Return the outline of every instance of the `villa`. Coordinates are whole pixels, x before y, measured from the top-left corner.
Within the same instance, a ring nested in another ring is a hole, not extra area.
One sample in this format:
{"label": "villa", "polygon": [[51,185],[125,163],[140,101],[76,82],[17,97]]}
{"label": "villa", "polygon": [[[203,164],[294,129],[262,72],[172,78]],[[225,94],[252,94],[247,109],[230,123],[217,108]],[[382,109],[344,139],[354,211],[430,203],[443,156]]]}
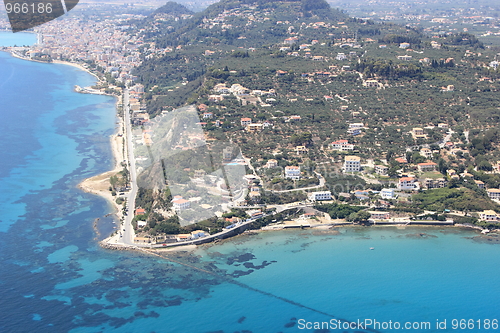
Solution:
{"label": "villa", "polygon": [[319,192],[314,192],[308,193],[308,199],[312,201],[331,200],[332,200],[331,192],[329,191],[317,191]]}
{"label": "villa", "polygon": [[285,167],[285,178],[288,179],[292,179],[296,180],[300,179],[301,173],[300,167],[298,166],[289,166]]}
{"label": "villa", "polygon": [[416,183],[416,179],[412,177],[403,177],[399,179],[398,185],[398,189],[403,190],[413,190],[418,189],[418,184]]}
{"label": "villa", "polygon": [[495,211],[491,210],[484,210],[484,211],[479,213],[479,216],[480,220],[497,222],[498,221],[500,220],[499,216]]}

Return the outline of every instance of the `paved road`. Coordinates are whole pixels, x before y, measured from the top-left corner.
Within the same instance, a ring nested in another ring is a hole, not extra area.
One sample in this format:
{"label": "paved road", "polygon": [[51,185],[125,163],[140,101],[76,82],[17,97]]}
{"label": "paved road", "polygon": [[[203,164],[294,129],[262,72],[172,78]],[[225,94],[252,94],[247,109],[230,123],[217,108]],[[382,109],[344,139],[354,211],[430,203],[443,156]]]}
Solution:
{"label": "paved road", "polygon": [[122,228],[120,231],[124,237],[121,237],[119,242],[129,245],[135,245],[133,239],[136,236],[131,223],[134,216],[135,206],[135,200],[138,188],[137,187],[137,176],[136,171],[133,141],[130,113],[129,104],[129,94],[127,89],[124,89],[123,96],[124,118],[124,122],[126,138],[126,142],[128,158],[130,178],[130,185],[131,189],[127,195],[127,202],[128,214],[125,218]]}
{"label": "paved road", "polygon": [[319,173],[315,171],[314,172],[320,181],[319,185],[312,186],[308,187],[291,189],[287,190],[275,190],[265,189],[269,191],[270,191],[274,193],[282,193],[291,192],[308,190],[320,188],[324,186],[326,181],[325,182],[325,178]]}

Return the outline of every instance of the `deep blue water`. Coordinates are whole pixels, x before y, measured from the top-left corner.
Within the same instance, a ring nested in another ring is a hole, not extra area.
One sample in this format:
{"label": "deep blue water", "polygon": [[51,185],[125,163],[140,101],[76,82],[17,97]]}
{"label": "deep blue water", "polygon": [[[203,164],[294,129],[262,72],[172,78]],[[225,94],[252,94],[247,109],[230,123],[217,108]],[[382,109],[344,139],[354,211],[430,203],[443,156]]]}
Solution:
{"label": "deep blue water", "polygon": [[36,43],[37,35],[33,33],[20,32],[16,33],[8,32],[0,32],[0,46],[27,46]]}
{"label": "deep blue water", "polygon": [[[500,319],[500,288],[497,282],[500,272],[500,246],[476,239],[477,233],[452,229],[394,228],[342,229],[340,234],[305,231],[270,232],[237,237],[219,244],[200,247],[194,254],[170,253],[166,259],[131,252],[102,250],[97,244],[98,237],[92,227],[93,221],[100,217],[98,225],[103,237],[113,230],[113,219],[103,217],[111,211],[104,200],[79,191],[76,186],[82,179],[109,169],[112,163],[109,140],[115,125],[114,98],[73,93],[73,85],[87,86],[93,83],[93,77],[70,66],[27,62],[0,52],[0,133],[3,143],[0,150],[0,332],[300,332],[297,320],[328,321],[332,316],[353,321],[366,318],[381,321],[429,321],[433,330],[414,330],[420,332],[455,332],[451,328],[451,319]],[[435,321],[448,319],[448,330],[435,330]],[[489,332],[500,331],[473,329],[468,332]]]}

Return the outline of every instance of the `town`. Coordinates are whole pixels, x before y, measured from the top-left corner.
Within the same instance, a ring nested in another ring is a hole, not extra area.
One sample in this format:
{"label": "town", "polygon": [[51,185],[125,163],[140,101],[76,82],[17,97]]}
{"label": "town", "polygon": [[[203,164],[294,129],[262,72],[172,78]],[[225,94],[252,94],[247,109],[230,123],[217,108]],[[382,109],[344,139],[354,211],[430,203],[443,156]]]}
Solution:
{"label": "town", "polygon": [[[118,131],[128,149],[123,170],[109,187],[121,209],[121,220],[134,226],[130,236],[134,244],[143,246],[196,243],[215,234],[232,235],[231,229],[242,231],[249,226],[268,229],[322,227],[350,224],[402,225],[413,224],[458,224],[495,229],[500,220],[500,135],[492,120],[498,120],[499,56],[498,47],[486,45],[465,30],[416,31],[410,26],[390,26],[387,33],[370,20],[349,18],[341,13],[333,13],[331,17],[291,18],[272,7],[242,4],[233,8],[223,8],[200,17],[186,9],[170,12],[159,10],[148,16],[137,14],[110,15],[91,23],[70,17],[37,27],[38,43],[31,47],[9,47],[11,53],[31,60],[75,63],[97,76],[98,82],[92,87],[77,87],[77,91],[119,96],[118,113],[125,121]],[[137,171],[137,198],[131,195],[131,180],[124,176],[132,167]],[[191,121],[182,123],[178,118],[180,107],[188,107]],[[169,130],[178,131],[180,140],[164,143]],[[269,32],[269,39],[255,41],[255,36],[263,30]],[[116,243],[125,235],[121,228],[115,234]],[[192,30],[181,31],[188,22],[192,22]],[[173,124],[181,124],[186,127],[177,130]],[[160,35],[167,28],[172,34]]]}

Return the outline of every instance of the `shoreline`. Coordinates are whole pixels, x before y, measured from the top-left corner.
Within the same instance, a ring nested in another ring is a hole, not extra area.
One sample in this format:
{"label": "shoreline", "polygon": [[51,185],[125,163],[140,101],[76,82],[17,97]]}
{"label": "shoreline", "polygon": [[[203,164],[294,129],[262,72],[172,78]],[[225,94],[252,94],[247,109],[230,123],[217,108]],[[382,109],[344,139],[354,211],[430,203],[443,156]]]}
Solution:
{"label": "shoreline", "polygon": [[[120,221],[123,217],[122,210],[122,206],[116,203],[117,196],[113,196],[109,190],[110,184],[109,179],[124,169],[121,164],[126,158],[124,155],[124,146],[125,134],[123,130],[123,117],[115,116],[118,121],[115,133],[111,135],[109,140],[111,148],[112,156],[114,162],[111,170],[96,175],[85,179],[80,182],[77,187],[86,193],[90,193],[104,198],[112,208],[112,212],[108,213],[116,216],[117,220]],[[115,108],[115,113],[117,109],[119,103],[120,105],[121,96],[116,99]],[[105,239],[112,238],[113,234],[112,234]]]}
{"label": "shoreline", "polygon": [[86,72],[91,75],[95,77],[99,82],[100,80],[100,79],[97,75],[86,68],[79,64],[66,61],[56,60],[52,60],[51,64],[52,63],[57,64],[61,64],[71,66],[79,69]]}
{"label": "shoreline", "polygon": [[[121,161],[126,160],[126,159],[123,153],[123,142],[126,138],[126,134],[123,130],[123,117],[116,116],[117,121],[118,119],[117,129],[110,137],[110,144],[114,161],[112,170],[110,170],[85,179],[80,182],[77,187],[86,193],[90,193],[101,197],[105,199],[112,209],[112,212],[107,214],[115,215],[119,221],[122,217],[121,206],[116,203],[116,197],[112,196],[109,190],[109,178],[122,170]],[[10,54],[12,57],[23,60],[47,64],[56,64],[72,66],[89,74],[96,78],[97,82],[101,82],[99,76],[88,69],[79,64],[66,61],[54,60],[51,62],[47,62],[23,57],[6,47],[0,50]],[[110,94],[103,94],[105,95],[115,97],[115,115],[122,98],[121,94],[118,96]],[[108,238],[112,236],[111,234]]]}
{"label": "shoreline", "polygon": [[[123,116],[116,116],[118,123],[114,134],[110,136],[110,144],[114,162],[111,170],[96,175],[82,180],[77,186],[80,190],[104,198],[113,211],[105,215],[115,215],[117,222],[123,220],[122,206],[116,203],[117,196],[112,196],[109,190],[109,178],[124,169],[121,165],[122,161],[127,160],[124,151],[124,142],[126,142],[126,133],[124,130],[124,121]],[[117,235],[116,230],[98,243],[103,248],[117,250],[129,250],[150,253],[176,251],[191,251],[197,248],[197,245],[181,245],[169,248],[151,248],[117,243]],[[364,225],[354,224],[347,223],[337,224],[328,224],[290,228],[271,228],[263,227],[259,229],[250,231],[258,233],[269,231],[276,231],[304,229],[331,231],[335,230],[339,227],[359,227]],[[483,234],[486,229],[479,226],[458,224],[446,225],[412,225],[398,224],[376,225],[367,225],[367,227],[395,227],[399,228],[414,227],[430,227],[447,229],[451,227],[465,229],[473,229]],[[97,74],[93,73],[88,69],[79,64],[66,61],[56,60],[48,62],[23,57],[8,49],[2,49],[14,57],[19,59],[41,63],[50,63],[66,65],[82,70],[95,77],[99,83],[100,80]],[[115,107],[115,113],[117,110],[123,95],[115,95],[105,94],[116,98]],[[236,237],[245,233],[245,231],[241,233],[227,238],[228,239]],[[499,229],[495,229],[490,232],[498,233]]]}

